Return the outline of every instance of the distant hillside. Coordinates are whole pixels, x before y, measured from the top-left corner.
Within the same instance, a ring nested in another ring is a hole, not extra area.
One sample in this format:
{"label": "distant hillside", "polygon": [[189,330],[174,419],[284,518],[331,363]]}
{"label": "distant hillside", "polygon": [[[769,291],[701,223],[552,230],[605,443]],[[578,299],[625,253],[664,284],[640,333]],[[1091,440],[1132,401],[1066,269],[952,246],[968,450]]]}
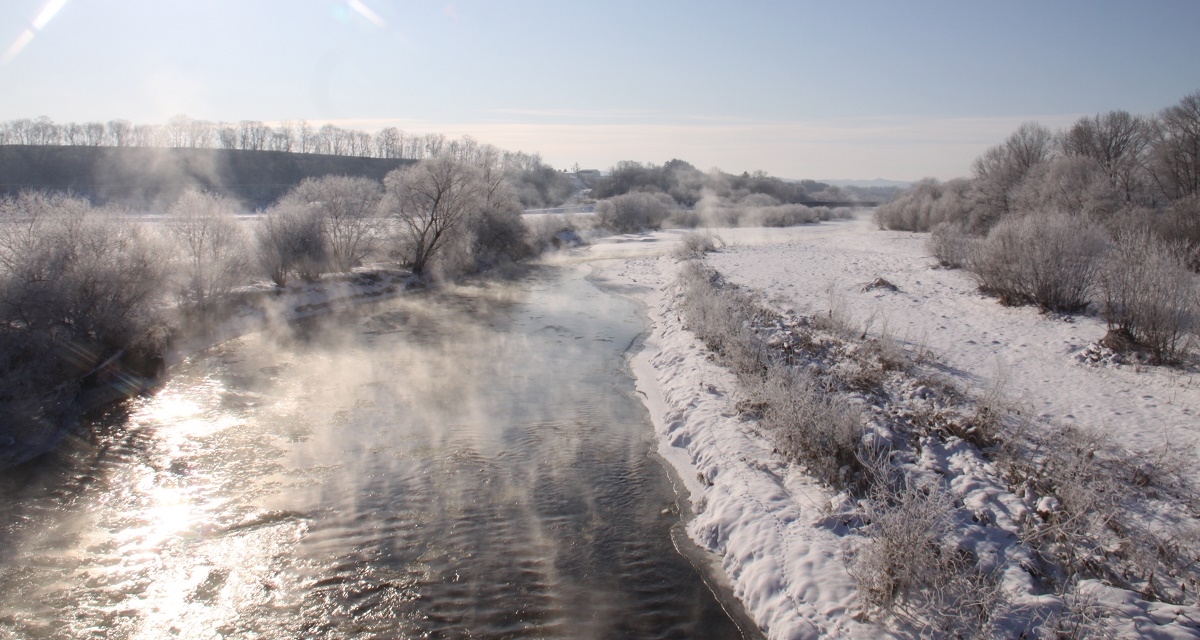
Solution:
{"label": "distant hillside", "polygon": [[414,161],[271,151],[171,148],[0,145],[0,195],[14,195],[24,189],[67,191],[90,198],[94,203],[118,203],[149,210],[164,209],[188,188],[198,188],[235,197],[251,208],[265,207],[305,178],[331,174],[361,176],[379,180],[391,170]]}

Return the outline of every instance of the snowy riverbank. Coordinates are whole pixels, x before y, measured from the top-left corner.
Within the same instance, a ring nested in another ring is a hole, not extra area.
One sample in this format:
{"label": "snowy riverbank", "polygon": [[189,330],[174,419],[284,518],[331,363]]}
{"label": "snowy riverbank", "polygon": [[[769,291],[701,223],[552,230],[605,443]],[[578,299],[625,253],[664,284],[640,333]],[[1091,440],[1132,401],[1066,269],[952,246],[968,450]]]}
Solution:
{"label": "snowy riverbank", "polygon": [[[827,313],[832,307],[871,334],[889,333],[908,348],[933,354],[940,370],[961,387],[982,392],[996,389],[1041,420],[1084,425],[1108,433],[1116,444],[1132,449],[1192,443],[1200,436],[1200,380],[1175,370],[1120,365],[1093,355],[1106,330],[1102,321],[1093,317],[1057,318],[1029,308],[1006,308],[979,294],[966,272],[940,269],[924,250],[925,235],[877,231],[868,220],[857,220],[778,230],[719,230],[729,247],[708,257],[708,262],[730,281],[762,294],[770,307],[806,314]],[[632,365],[659,438],[659,451],[684,480],[694,514],[687,531],[696,544],[716,555],[749,616],[773,638],[880,637],[882,629],[862,620],[855,585],[841,557],[846,541],[825,523],[836,496],[775,455],[768,440],[748,427],[733,405],[737,382],[732,373],[713,362],[697,339],[683,327],[672,286],[679,262],[668,255],[680,232],[662,232],[648,235],[618,237],[583,250],[591,259],[614,257],[598,263],[596,279],[643,302],[654,328]],[[1094,594],[1111,617],[1110,628],[1123,637],[1200,638],[1200,609],[1147,602],[1128,591],[1100,588]],[[880,276],[896,285],[897,291],[863,288]]]}

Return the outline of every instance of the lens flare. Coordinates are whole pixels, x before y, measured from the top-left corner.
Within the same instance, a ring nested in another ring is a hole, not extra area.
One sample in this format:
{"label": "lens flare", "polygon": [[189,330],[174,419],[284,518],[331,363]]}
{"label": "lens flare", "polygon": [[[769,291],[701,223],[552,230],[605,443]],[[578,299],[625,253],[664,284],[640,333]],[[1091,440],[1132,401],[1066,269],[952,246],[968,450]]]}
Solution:
{"label": "lens flare", "polygon": [[43,29],[66,4],[68,0],[50,0],[43,8],[32,23],[34,29],[39,31]]}
{"label": "lens flare", "polygon": [[0,57],[0,65],[5,65],[12,61],[35,37],[37,33],[44,29],[47,25],[66,4],[68,0],[49,0],[33,20],[30,27],[25,29]]}
{"label": "lens flare", "polygon": [[386,23],[380,16],[367,6],[360,0],[348,0],[347,5],[351,9],[370,22],[381,29],[386,27]]}

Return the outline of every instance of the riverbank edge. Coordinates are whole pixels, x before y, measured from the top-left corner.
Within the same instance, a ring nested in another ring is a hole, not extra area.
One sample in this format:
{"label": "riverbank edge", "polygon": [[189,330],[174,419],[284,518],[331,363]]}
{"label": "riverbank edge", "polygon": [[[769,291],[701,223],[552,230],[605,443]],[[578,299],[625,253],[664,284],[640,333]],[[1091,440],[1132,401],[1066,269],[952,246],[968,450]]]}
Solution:
{"label": "riverbank edge", "polygon": [[[674,311],[676,274],[680,263],[670,256],[608,260],[597,266],[596,280],[639,301],[646,316],[648,329],[628,364],[639,396],[647,409],[654,431],[657,456],[667,465],[681,502],[682,526],[696,552],[690,559],[702,562],[713,586],[733,598],[761,636],[773,639],[862,638],[889,637],[877,626],[856,621],[857,592],[842,560],[839,540],[810,525],[823,519],[832,496],[826,489],[777,459],[768,440],[748,430],[733,409],[738,391],[736,377],[715,362]],[[794,573],[786,569],[798,562],[814,567],[803,583],[791,583]],[[799,492],[810,497],[809,504],[798,509],[791,496]]]}
{"label": "riverbank edge", "polygon": [[644,388],[635,369],[638,359],[647,352],[646,342],[653,336],[656,324],[651,317],[647,301],[624,286],[607,279],[605,269],[596,262],[579,265],[589,270],[584,279],[601,292],[622,297],[636,304],[643,329],[623,351],[625,372],[634,382],[634,395],[647,409],[648,425],[651,429],[652,447],[647,453],[666,473],[675,497],[675,514],[680,519],[671,526],[671,540],[675,550],[691,564],[724,612],[739,630],[743,640],[757,640],[765,637],[763,631],[747,610],[722,566],[721,557],[710,549],[700,545],[688,534],[688,525],[696,515],[691,497],[696,493],[682,473],[687,465],[681,461],[674,461],[664,456],[664,449],[651,403],[662,405],[661,394],[650,393]]}

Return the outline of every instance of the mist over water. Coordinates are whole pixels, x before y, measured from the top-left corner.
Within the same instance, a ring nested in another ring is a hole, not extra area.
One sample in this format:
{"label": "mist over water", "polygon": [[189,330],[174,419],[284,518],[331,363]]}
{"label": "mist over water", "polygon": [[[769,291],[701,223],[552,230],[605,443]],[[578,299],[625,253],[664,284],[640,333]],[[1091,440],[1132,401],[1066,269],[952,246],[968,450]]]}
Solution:
{"label": "mist over water", "polygon": [[644,328],[633,302],[601,292],[585,280],[586,265],[540,267],[521,282],[472,286],[400,298],[246,336],[182,362],[160,393],[102,418],[91,435],[77,437],[38,467],[0,474],[0,634],[21,637],[210,637],[216,634],[274,637],[395,637],[734,638],[740,635],[690,564],[672,548],[671,528],[679,519],[667,474],[652,455],[652,433],[625,369],[624,353]]}

